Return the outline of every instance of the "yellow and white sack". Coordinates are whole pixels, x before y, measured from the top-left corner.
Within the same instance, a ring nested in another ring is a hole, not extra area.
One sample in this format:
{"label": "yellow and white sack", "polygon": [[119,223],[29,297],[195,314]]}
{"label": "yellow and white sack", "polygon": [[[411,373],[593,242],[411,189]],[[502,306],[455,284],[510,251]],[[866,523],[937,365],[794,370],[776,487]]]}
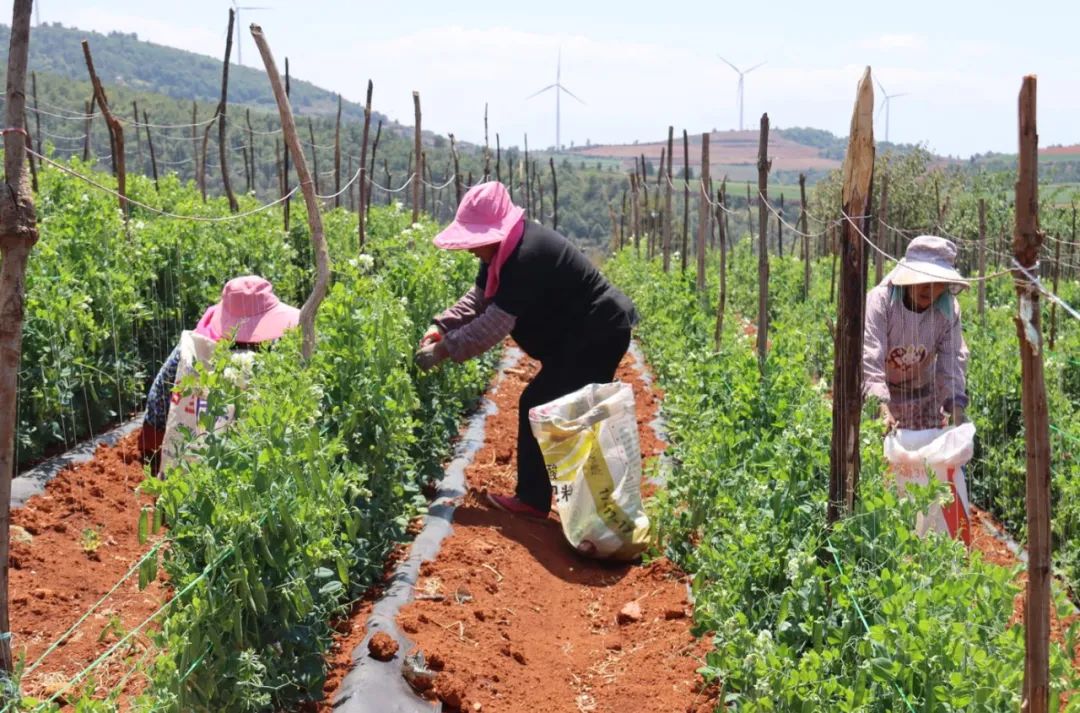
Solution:
{"label": "yellow and white sack", "polygon": [[[205,430],[200,424],[200,416],[207,410],[207,394],[205,390],[183,392],[175,389],[171,395],[171,402],[161,449],[161,475],[165,475],[170,467],[177,464],[182,458],[189,458],[197,455],[199,443],[205,434]],[[192,331],[185,329],[180,338],[180,355],[175,378],[175,384],[181,384],[184,378],[194,373],[198,364],[209,367],[217,342]],[[254,352],[238,352],[231,355],[233,364],[224,375],[242,388],[250,376],[254,356]],[[219,418],[214,426],[214,432],[226,427],[235,419],[235,406],[229,405],[224,416]]]}
{"label": "yellow and white sack", "polygon": [[647,547],[650,535],[650,522],[642,507],[640,488],[642,467],[633,392],[629,384],[615,382],[604,384],[592,384],[551,402],[531,409],[529,414],[531,429],[541,448],[564,533],[570,544],[583,554],[600,558],[633,559]]}

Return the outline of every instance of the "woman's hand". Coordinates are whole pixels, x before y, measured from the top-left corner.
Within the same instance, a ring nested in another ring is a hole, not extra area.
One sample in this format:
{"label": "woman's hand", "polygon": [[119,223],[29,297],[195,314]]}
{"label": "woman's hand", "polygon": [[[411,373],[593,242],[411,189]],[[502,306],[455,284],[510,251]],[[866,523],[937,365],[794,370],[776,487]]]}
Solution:
{"label": "woman's hand", "polygon": [[967,422],[965,407],[955,406],[951,410],[952,420],[952,426],[958,426],[966,422]]}
{"label": "woman's hand", "polygon": [[888,403],[884,402],[880,404],[879,411],[879,415],[885,427],[885,433],[886,435],[897,429],[898,424],[898,420],[894,415],[891,410]]}
{"label": "woman's hand", "polygon": [[450,356],[443,341],[435,341],[424,346],[415,353],[414,360],[418,367],[425,372],[430,370]]}
{"label": "woman's hand", "polygon": [[438,326],[433,324],[423,335],[419,343],[419,348],[423,349],[426,346],[441,341],[443,334],[442,330]]}

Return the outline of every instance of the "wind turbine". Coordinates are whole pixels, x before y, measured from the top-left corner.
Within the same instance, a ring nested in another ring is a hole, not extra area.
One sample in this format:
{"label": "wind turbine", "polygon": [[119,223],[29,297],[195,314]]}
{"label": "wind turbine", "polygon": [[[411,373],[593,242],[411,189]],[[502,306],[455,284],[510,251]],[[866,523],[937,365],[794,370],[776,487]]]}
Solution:
{"label": "wind turbine", "polygon": [[744,86],[744,76],[748,74],[766,63],[764,61],[745,70],[741,70],[733,64],[721,56],[720,59],[730,66],[733,70],[737,72],[739,76],[737,92],[738,93],[739,115],[739,130],[742,131],[744,127],[743,122],[743,108]]}
{"label": "wind turbine", "polygon": [[236,41],[237,51],[237,64],[242,66],[241,42],[243,34],[241,29],[242,25],[240,21],[240,10],[266,10],[274,8],[260,6],[238,6],[236,0],[231,0],[235,14]]}
{"label": "wind turbine", "polygon": [[878,113],[879,115],[883,108],[885,112],[885,142],[889,142],[889,131],[890,105],[891,99],[909,94],[905,93],[888,94],[880,81],[875,78],[883,97]]}
{"label": "wind turbine", "polygon": [[561,114],[561,93],[564,92],[584,105],[586,103],[561,84],[561,48],[559,49],[556,78],[556,82],[541,89],[526,98],[528,100],[551,89],[556,89],[556,139],[555,152],[561,151],[561,136],[560,132]]}

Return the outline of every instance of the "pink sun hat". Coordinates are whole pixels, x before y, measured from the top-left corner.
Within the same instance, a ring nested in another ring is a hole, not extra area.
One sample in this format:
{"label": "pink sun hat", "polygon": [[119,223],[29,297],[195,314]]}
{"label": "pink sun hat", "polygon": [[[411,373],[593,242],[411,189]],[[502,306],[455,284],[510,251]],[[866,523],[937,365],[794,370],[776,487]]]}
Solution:
{"label": "pink sun hat", "polygon": [[210,307],[199,321],[196,332],[214,340],[232,336],[235,342],[256,343],[278,339],[286,330],[296,326],[299,319],[299,309],[281,302],[274,292],[270,282],[259,276],[249,275],[235,278],[227,282],[222,290],[220,302]]}
{"label": "pink sun hat", "polygon": [[454,220],[434,238],[434,245],[444,249],[468,249],[498,243],[504,240],[521,219],[525,209],[514,205],[505,186],[499,181],[490,181],[473,186],[462,199]]}

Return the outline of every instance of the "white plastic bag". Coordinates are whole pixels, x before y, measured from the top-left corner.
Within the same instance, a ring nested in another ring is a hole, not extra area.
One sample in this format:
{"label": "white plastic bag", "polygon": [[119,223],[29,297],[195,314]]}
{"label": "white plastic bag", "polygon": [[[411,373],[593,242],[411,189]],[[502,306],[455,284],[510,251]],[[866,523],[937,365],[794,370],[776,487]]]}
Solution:
{"label": "white plastic bag", "polygon": [[[171,401],[161,448],[161,474],[165,475],[169,468],[184,458],[194,457],[198,450],[198,444],[204,434],[204,430],[200,424],[200,417],[207,409],[206,391],[183,393],[175,390],[170,397]],[[174,383],[180,384],[185,377],[194,373],[198,364],[210,365],[216,345],[215,341],[189,330],[182,332],[180,343],[180,355]],[[238,352],[231,355],[235,367],[226,376],[243,386],[249,376],[254,352]],[[225,428],[235,419],[235,408],[229,405],[224,416],[218,418],[214,426],[215,431]]]}
{"label": "white plastic bag", "polygon": [[592,384],[551,402],[531,409],[529,415],[531,427],[543,454],[564,533],[571,545],[585,555],[617,559],[633,559],[646,548],[650,534],[650,522],[642,507],[640,490],[642,466],[632,386],[619,382],[605,384]]}
{"label": "white plastic bag", "polygon": [[917,430],[900,429],[886,436],[884,443],[884,454],[895,476],[899,493],[905,495],[908,484],[927,485],[930,473],[949,487],[952,496],[949,500],[933,503],[927,512],[919,514],[916,524],[916,532],[922,537],[930,530],[947,533],[952,537],[961,539],[970,546],[972,536],[969,501],[963,467],[973,457],[975,426],[969,422],[953,428]]}

